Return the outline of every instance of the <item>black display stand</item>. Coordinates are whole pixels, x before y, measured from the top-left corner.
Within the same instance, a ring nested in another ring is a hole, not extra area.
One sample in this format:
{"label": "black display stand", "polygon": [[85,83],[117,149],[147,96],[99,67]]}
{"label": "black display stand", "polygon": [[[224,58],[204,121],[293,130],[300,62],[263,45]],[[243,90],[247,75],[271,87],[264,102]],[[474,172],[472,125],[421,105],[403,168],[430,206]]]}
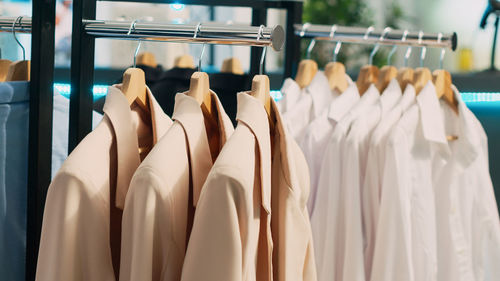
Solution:
{"label": "black display stand", "polygon": [[[69,151],[73,150],[78,144],[92,129],[92,111],[93,95],[95,38],[86,34],[81,20],[88,19],[96,19],[96,0],[79,0],[73,2],[73,23],[71,69],[71,92],[69,138]],[[267,24],[267,9],[282,9],[287,11],[286,22],[285,65],[285,77],[290,77],[295,72],[300,56],[300,39],[294,36],[293,24],[302,22],[302,13],[303,3],[299,0],[274,1],[266,0],[188,0],[181,1],[176,0],[105,0],[109,2],[121,1],[126,2],[168,4],[178,4],[212,6],[245,7],[252,8],[252,25],[256,26]],[[261,48],[253,46],[251,52],[250,74],[258,73]]]}
{"label": "black display stand", "polygon": [[47,192],[51,179],[52,135],[53,96],[54,58],[55,14],[56,0],[33,0],[32,7],[31,69],[29,125],[29,148],[28,184],[26,258],[25,280],[34,281],[35,277],[44,206]]}

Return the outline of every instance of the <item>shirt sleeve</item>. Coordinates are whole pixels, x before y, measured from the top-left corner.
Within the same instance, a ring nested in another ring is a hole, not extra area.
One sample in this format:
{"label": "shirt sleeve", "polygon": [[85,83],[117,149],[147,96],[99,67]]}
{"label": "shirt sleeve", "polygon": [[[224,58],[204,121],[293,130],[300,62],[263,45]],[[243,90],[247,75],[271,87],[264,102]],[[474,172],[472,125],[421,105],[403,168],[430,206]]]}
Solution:
{"label": "shirt sleeve", "polygon": [[378,221],[371,276],[371,280],[382,281],[398,281],[403,280],[414,281],[414,274],[412,257],[411,238],[410,191],[409,172],[410,158],[405,147],[407,142],[401,141],[392,141],[387,144],[382,183],[380,208]]}
{"label": "shirt sleeve", "polygon": [[36,281],[69,281],[103,280],[110,281],[115,280],[109,244],[109,203],[96,192],[91,183],[85,180],[86,176],[78,177],[62,170],[54,179],[49,188],[45,206],[36,277]]}
{"label": "shirt sleeve", "polygon": [[254,229],[259,229],[259,216],[253,213],[251,199],[246,198],[244,188],[240,182],[226,175],[218,173],[213,170],[202,190],[195,214],[194,222],[182,271],[182,281],[244,281],[243,264],[256,261],[258,257],[243,257],[244,250],[242,245],[247,243],[253,237],[249,230]]}

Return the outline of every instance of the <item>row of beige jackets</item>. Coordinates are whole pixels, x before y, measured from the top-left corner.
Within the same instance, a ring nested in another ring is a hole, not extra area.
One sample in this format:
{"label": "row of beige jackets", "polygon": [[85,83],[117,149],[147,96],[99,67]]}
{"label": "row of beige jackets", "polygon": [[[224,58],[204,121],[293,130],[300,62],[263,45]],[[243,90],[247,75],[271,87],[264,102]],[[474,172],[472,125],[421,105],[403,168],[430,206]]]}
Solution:
{"label": "row of beige jackets", "polygon": [[[275,103],[271,102],[277,121],[272,125],[261,102],[246,93],[238,93],[237,126],[234,130],[215,93],[211,93],[217,118],[213,118],[193,98],[181,93],[177,94],[172,121],[162,110],[148,90],[150,113],[145,113],[138,105],[130,107],[118,84],[109,88],[104,109],[105,114],[102,122],[77,146],[64,163],[50,185],[46,201],[39,254],[36,281],[66,281],[161,280],[174,281],[303,280],[312,281],[317,279],[310,223],[306,204],[309,194],[309,173],[304,157],[294,140],[287,135]],[[147,143],[154,143],[152,150],[148,150]]]}

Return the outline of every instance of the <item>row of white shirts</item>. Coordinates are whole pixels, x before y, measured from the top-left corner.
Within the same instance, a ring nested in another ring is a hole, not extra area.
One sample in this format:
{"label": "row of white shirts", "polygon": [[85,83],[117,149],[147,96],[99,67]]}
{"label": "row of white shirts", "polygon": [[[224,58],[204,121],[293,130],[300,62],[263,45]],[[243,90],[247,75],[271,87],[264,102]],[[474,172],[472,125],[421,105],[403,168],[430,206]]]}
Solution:
{"label": "row of white shirts", "polygon": [[[403,91],[395,78],[381,94],[373,84],[362,96],[348,76],[349,86],[342,94],[331,90],[323,72],[318,72],[309,86],[301,90],[291,78],[286,80],[282,88],[283,97],[278,103],[287,127],[303,151],[310,167],[311,189],[308,205],[311,220],[318,276],[318,281],[461,281],[500,280],[500,222],[488,165],[487,137],[480,123],[462,100],[459,91],[453,86],[455,97],[458,101],[458,114],[445,102],[438,99],[434,86],[430,81],[418,94],[410,84]],[[454,140],[448,136],[459,137]]]}

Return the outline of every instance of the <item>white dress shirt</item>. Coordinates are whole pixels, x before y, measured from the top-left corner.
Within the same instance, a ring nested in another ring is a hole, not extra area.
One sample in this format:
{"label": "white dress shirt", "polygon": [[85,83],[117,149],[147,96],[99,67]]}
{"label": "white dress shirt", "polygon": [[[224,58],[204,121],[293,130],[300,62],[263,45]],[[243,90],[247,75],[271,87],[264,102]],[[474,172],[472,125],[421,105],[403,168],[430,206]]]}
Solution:
{"label": "white dress shirt", "polygon": [[308,202],[308,209],[310,214],[312,214],[316,197],[317,186],[321,164],[323,159],[324,150],[331,135],[336,125],[347,112],[359,101],[360,97],[356,86],[353,82],[340,96],[332,101],[328,110],[324,112],[307,126],[302,142],[298,144],[301,148],[307,161],[309,167],[311,182],[311,190]]}
{"label": "white dress shirt", "polygon": [[438,280],[474,280],[478,281],[489,280],[500,280],[500,269],[497,264],[500,259],[500,231],[499,218],[489,172],[487,150],[487,140],[486,135],[480,123],[461,99],[459,92],[453,87],[455,97],[458,101],[458,116],[445,101],[441,101],[444,117],[445,127],[447,135],[455,136],[459,138],[449,142],[451,156],[447,162],[441,161],[436,163],[434,176],[435,184],[438,244]]}
{"label": "white dress shirt", "polygon": [[372,263],[375,240],[376,229],[379,211],[381,183],[382,179],[385,160],[385,145],[387,136],[392,128],[399,120],[404,111],[415,101],[415,88],[410,84],[406,86],[402,97],[399,100],[395,107],[382,117],[380,121],[373,131],[369,141],[368,154],[366,160],[366,167],[363,186],[362,184],[362,205],[363,227],[365,238],[365,269],[367,276],[366,280],[370,280],[371,267]]}
{"label": "white dress shirt", "polygon": [[277,104],[278,109],[282,115],[283,114],[291,109],[303,95],[302,89],[300,87],[296,82],[296,81],[291,78],[287,78],[284,82],[281,89],[282,97]]}
{"label": "white dress shirt", "polygon": [[[373,84],[361,98],[337,124],[328,143],[320,172],[318,183],[315,206],[311,217],[311,221],[315,246],[316,260],[318,271],[318,280],[343,280],[344,261],[345,253],[345,235],[352,235],[344,232],[344,227],[343,214],[345,207],[344,202],[341,201],[341,176],[343,172],[342,165],[341,148],[351,124],[359,115],[364,113],[369,106],[375,103],[379,98],[379,92]],[[361,268],[364,260],[360,260]],[[362,273],[364,277],[364,271]]]}
{"label": "white dress shirt", "polygon": [[353,121],[351,128],[342,147],[342,163],[341,165],[345,172],[341,174],[341,183],[340,187],[342,188],[340,200],[346,203],[343,211],[345,226],[343,230],[346,234],[345,239],[345,250],[344,275],[343,280],[365,280],[365,271],[362,265],[364,258],[364,251],[365,245],[362,227],[361,198],[361,185],[364,179],[364,175],[368,150],[368,144],[371,133],[380,120],[397,102],[401,95],[401,90],[397,80],[393,79],[376,103],[369,107]]}
{"label": "white dress shirt", "polygon": [[435,210],[434,194],[432,178],[433,161],[449,155],[440,106],[433,83],[429,81],[416,98],[416,103],[408,109],[392,130],[387,142],[380,206],[371,276],[371,280],[382,281],[398,281],[402,280],[413,281],[437,281],[437,256]]}
{"label": "white dress shirt", "polygon": [[303,91],[301,97],[290,110],[283,114],[283,120],[291,135],[298,143],[300,143],[305,133],[305,129],[310,122],[318,117],[325,110],[326,110],[331,102],[339,93],[331,91],[329,85],[328,80],[322,71],[318,71],[311,82]]}

